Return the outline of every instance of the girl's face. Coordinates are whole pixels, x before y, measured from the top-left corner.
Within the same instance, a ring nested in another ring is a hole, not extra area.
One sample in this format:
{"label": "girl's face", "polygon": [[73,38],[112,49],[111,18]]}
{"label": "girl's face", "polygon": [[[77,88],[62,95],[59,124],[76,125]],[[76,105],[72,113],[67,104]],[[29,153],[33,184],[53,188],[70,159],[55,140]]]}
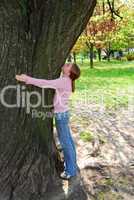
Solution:
{"label": "girl's face", "polygon": [[70,73],[70,72],[72,65],[71,63],[67,63],[62,66],[62,70],[63,74],[68,75],[69,77]]}

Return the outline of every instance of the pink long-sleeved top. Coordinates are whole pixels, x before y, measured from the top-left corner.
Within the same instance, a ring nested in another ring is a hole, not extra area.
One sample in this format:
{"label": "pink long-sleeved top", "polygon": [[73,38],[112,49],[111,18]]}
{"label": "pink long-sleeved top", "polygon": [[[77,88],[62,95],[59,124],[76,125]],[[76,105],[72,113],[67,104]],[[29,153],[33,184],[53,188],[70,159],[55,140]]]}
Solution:
{"label": "pink long-sleeved top", "polygon": [[25,83],[27,84],[31,84],[37,86],[41,88],[52,88],[56,90],[53,101],[54,109],[54,113],[63,112],[69,110],[69,98],[72,92],[71,78],[69,76],[62,74],[59,78],[51,80],[41,79],[31,77],[27,75],[26,74],[26,78]]}

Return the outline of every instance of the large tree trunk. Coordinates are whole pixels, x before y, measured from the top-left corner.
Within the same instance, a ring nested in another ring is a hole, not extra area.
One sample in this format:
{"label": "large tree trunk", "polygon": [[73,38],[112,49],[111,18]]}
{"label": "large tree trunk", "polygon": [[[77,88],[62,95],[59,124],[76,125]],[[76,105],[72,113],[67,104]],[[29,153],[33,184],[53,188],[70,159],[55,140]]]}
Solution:
{"label": "large tree trunk", "polygon": [[[96,3],[95,0],[72,1],[68,0],[59,1],[53,0],[0,0],[0,76],[1,98],[2,100],[2,89],[8,85],[20,86],[21,90],[23,85],[23,92],[38,91],[41,95],[43,90],[44,92],[43,97],[47,105],[52,104],[53,100],[54,91],[53,89],[43,89],[28,85],[25,87],[23,83],[16,84],[15,74],[25,73],[34,77],[49,79],[60,77],[61,67],[64,63],[71,49],[75,43],[78,37],[86,25],[92,13]],[[53,118],[46,118],[43,120],[42,118],[32,117],[32,110],[35,108],[31,108],[29,114],[27,107],[22,106],[11,108],[4,106],[1,101],[0,108],[0,200],[22,200],[39,199],[38,195],[42,195],[54,188],[51,186],[63,166],[62,165],[60,170],[57,163],[58,157],[53,140]],[[4,97],[7,103],[14,104],[16,101],[16,89],[8,89]],[[41,111],[45,113],[53,111],[53,107],[45,108],[41,105],[36,108],[36,112]],[[31,98],[32,103],[36,103],[36,99],[33,94]]]}

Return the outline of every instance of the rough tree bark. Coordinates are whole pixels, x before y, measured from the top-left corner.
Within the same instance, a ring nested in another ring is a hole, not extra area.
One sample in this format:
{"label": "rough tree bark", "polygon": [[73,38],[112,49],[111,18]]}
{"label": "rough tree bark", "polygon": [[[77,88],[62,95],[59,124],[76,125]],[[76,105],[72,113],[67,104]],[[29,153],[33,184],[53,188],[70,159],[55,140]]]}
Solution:
{"label": "rough tree bark", "polygon": [[[8,85],[20,86],[21,89],[26,92],[37,91],[42,95],[42,89],[32,86],[26,86],[22,83],[17,83],[15,79],[15,74],[25,73],[34,77],[50,79],[59,77],[61,71],[61,67],[64,63],[71,49],[91,16],[97,0],[64,0],[60,1],[54,0],[1,0],[0,3],[0,84],[1,92],[4,87]],[[29,113],[26,113],[26,107],[21,107],[7,108],[0,101],[0,200],[22,200],[39,199],[38,195],[43,195],[53,189],[52,185],[57,177],[58,172],[57,163],[58,156],[53,141],[53,118],[44,118],[46,119],[32,117],[32,108]],[[5,98],[7,103],[14,104],[16,101],[16,89],[10,89],[6,91]],[[54,89],[44,89],[44,98],[47,105],[52,104],[54,92]],[[36,110],[46,113],[52,111],[54,107],[45,108],[40,105]],[[33,94],[31,99],[33,103],[36,103],[36,99]]]}

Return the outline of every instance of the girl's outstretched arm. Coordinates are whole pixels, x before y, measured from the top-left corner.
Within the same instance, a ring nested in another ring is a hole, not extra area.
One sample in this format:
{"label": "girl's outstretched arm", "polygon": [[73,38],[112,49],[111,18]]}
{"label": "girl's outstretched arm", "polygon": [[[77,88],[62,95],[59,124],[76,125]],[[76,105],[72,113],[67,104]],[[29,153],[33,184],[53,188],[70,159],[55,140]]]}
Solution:
{"label": "girl's outstretched arm", "polygon": [[60,88],[65,88],[66,84],[67,86],[66,78],[62,77],[60,77],[56,79],[50,80],[35,78],[32,77],[24,74],[20,74],[22,75],[16,75],[16,78],[17,80],[25,82],[27,84],[29,84],[37,86],[43,88],[51,88],[55,89]]}

